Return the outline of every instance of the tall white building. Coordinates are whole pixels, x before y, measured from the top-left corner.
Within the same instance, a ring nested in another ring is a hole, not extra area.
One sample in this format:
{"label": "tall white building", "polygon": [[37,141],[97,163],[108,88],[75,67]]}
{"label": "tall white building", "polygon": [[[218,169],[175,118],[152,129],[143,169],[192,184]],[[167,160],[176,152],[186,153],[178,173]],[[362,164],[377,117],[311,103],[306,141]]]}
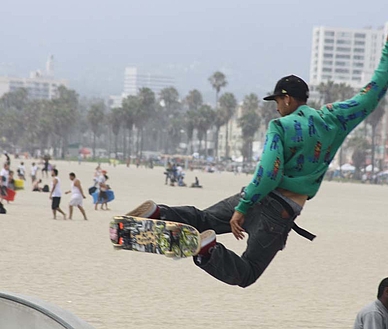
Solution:
{"label": "tall white building", "polygon": [[356,88],[358,88],[368,82],[379,62],[382,50],[388,30],[388,22],[385,26],[378,29],[367,28],[361,29],[338,28],[326,27],[316,27],[313,29],[312,52],[310,70],[310,84],[313,88],[322,82],[333,81],[337,83],[346,83]]}
{"label": "tall white building", "polygon": [[56,97],[58,88],[61,85],[68,86],[67,80],[59,79],[54,79],[53,61],[53,57],[51,54],[46,64],[46,71],[42,72],[39,70],[31,72],[29,78],[10,77],[4,76],[0,78],[0,97],[6,93],[16,91],[17,89],[24,88],[28,91],[28,94],[31,99],[51,99]]}
{"label": "tall white building", "polygon": [[135,67],[125,67],[124,86],[124,92],[123,90],[125,96],[132,95],[136,95],[140,88],[146,87],[151,89],[156,95],[164,88],[173,86],[175,83],[174,79],[170,77],[142,72],[139,68]]}
{"label": "tall white building", "polygon": [[111,95],[109,98],[109,104],[110,108],[121,107],[123,99],[131,95],[137,95],[140,88],[146,87],[151,89],[155,93],[156,97],[162,89],[169,87],[173,87],[175,84],[175,80],[171,77],[147,73],[137,67],[126,67],[124,73],[124,85],[123,92],[119,95]]}

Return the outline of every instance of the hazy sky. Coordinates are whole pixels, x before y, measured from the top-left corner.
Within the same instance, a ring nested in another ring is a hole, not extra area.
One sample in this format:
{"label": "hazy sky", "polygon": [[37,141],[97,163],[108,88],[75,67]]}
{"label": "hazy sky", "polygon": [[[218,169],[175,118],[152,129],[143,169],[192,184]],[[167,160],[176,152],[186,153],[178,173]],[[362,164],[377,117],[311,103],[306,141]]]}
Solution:
{"label": "hazy sky", "polygon": [[140,66],[147,70],[173,76],[177,82],[176,88],[184,94],[190,89],[197,88],[208,96],[212,91],[207,79],[215,70],[222,70],[229,80],[228,91],[235,92],[241,100],[243,94],[255,92],[262,96],[267,91],[272,90],[277,79],[292,72],[308,80],[312,27],[321,25],[326,26],[360,28],[367,26],[378,27],[388,21],[388,0],[376,0],[369,2],[358,0],[328,0],[319,2],[312,0],[269,1],[251,0],[137,0],[110,1],[88,0],[2,0],[0,6],[0,74],[27,76],[33,69],[44,68],[48,54],[54,54],[56,76],[68,79],[71,87],[81,94],[91,96],[103,96],[122,93],[124,67],[131,65]]}

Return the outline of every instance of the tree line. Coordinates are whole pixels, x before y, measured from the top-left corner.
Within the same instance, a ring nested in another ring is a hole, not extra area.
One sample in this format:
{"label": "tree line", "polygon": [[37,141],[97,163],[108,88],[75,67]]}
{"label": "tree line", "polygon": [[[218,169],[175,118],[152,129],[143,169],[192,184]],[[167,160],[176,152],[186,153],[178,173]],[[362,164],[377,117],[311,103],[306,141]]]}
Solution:
{"label": "tree line", "polygon": [[[96,149],[100,148],[116,154],[121,153],[122,157],[141,156],[143,150],[163,152],[167,154],[182,153],[191,154],[195,151],[206,157],[210,155],[218,159],[220,128],[225,127],[224,145],[225,149],[224,158],[230,158],[229,131],[229,122],[235,117],[241,132],[242,147],[240,151],[246,161],[252,160],[252,146],[260,127],[266,127],[270,121],[278,116],[275,102],[260,102],[257,94],[251,93],[245,96],[240,103],[232,92],[221,92],[229,84],[223,72],[216,71],[207,79],[215,92],[215,107],[204,102],[200,91],[195,88],[182,98],[175,87],[166,87],[156,94],[149,88],[140,88],[136,95],[130,95],[123,99],[121,106],[110,109],[102,99],[84,99],[73,90],[60,86],[56,97],[51,100],[29,99],[27,90],[22,88],[5,94],[0,98],[0,141],[4,147],[12,147],[28,151],[33,154],[36,150],[46,150],[52,148],[58,157],[65,157],[69,144],[78,142],[93,149],[93,158],[97,154]],[[368,153],[372,153],[372,163],[374,163],[376,129],[384,113],[384,102],[366,119],[362,135],[358,134],[345,146],[353,151],[353,161],[356,168],[361,168]],[[322,104],[348,99],[354,95],[354,89],[347,84],[338,84],[330,81],[319,85],[317,89],[321,97],[308,105],[318,109]],[[213,132],[214,149],[208,150],[209,132]]]}

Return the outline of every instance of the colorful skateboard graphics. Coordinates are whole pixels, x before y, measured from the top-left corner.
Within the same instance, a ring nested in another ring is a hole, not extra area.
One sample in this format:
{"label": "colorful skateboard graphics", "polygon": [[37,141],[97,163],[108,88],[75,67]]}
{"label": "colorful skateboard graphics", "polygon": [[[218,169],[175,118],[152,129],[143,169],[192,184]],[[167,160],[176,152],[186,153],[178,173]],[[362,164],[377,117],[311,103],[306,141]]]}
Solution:
{"label": "colorful skateboard graphics", "polygon": [[167,221],[127,216],[116,216],[110,224],[110,238],[112,243],[116,249],[121,249],[158,254],[162,254],[168,257],[181,258],[189,257],[198,254],[200,247],[200,234],[194,227],[185,224]]}

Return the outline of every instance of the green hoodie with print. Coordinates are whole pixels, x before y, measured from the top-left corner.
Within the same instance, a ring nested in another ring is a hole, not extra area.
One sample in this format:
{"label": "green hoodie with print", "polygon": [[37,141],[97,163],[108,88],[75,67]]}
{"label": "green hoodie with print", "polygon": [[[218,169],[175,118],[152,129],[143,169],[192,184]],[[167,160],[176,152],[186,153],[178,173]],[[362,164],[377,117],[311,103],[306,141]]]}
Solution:
{"label": "green hoodie with print", "polygon": [[374,110],[387,91],[388,83],[388,39],[382,53],[381,61],[370,82],[357,94],[352,98],[348,100],[325,105],[319,111],[306,105],[299,106],[292,114],[270,121],[265,140],[264,149],[260,161],[257,165],[252,181],[244,190],[239,203],[235,209],[244,215],[250,207],[264,198],[268,193],[277,188],[285,189],[299,194],[306,195],[311,199],[317,192],[332,159],[348,134]]}

